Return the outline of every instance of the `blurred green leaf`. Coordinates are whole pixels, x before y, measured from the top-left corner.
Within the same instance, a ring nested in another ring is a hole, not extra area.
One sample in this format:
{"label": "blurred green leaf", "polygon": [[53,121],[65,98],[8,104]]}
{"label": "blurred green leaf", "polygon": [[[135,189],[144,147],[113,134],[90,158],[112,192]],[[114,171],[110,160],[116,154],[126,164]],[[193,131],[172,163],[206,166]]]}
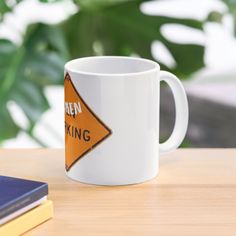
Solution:
{"label": "blurred green leaf", "polygon": [[6,3],[6,2],[1,0],[0,3],[0,14],[3,14],[11,10],[11,9]]}
{"label": "blurred green leaf", "polygon": [[207,18],[207,21],[212,22],[216,22],[221,23],[222,22],[223,14],[217,11],[214,11],[210,12]]}
{"label": "blurred green leaf", "polygon": [[138,1],[136,0],[95,0],[97,1],[91,0],[74,0],[74,2],[78,4],[80,7],[80,9],[89,11],[98,10],[105,7],[112,5],[121,4],[119,3],[134,1]]}
{"label": "blurred green leaf", "polygon": [[[172,24],[172,23],[184,25],[192,28],[202,30],[202,22],[190,19],[183,19],[161,16],[152,16],[143,14],[140,10],[140,3],[144,1],[134,0],[132,1],[120,1],[119,5],[116,1],[98,1],[103,3],[107,2],[108,6],[95,11],[86,10],[89,8],[84,8],[65,22],[62,26],[67,41],[69,46],[70,53],[73,58],[91,55],[97,55],[96,45],[100,46],[99,54],[108,55],[126,55],[137,54],[142,57],[154,59],[151,52],[151,43],[155,40],[161,41],[169,50],[176,61],[177,65],[172,71],[178,75],[184,77],[203,67],[203,61],[204,47],[200,45],[182,44],[172,43],[161,34],[161,27],[166,24]],[[92,2],[80,0],[79,3],[86,2],[88,5]],[[162,64],[163,69],[167,68]]]}
{"label": "blurred green leaf", "polygon": [[1,105],[0,112],[0,142],[10,138],[15,137],[18,133],[20,129],[19,128],[14,122],[12,117],[9,112],[6,106],[3,106],[1,102],[0,105]]}
{"label": "blurred green leaf", "polygon": [[20,129],[11,117],[9,113],[7,105],[9,101],[14,101],[23,111],[29,120],[31,129],[39,119],[43,112],[49,108],[49,105],[44,93],[44,87],[48,85],[63,84],[63,67],[65,62],[68,58],[68,55],[63,36],[58,28],[40,24],[29,26],[23,45],[15,46],[12,42],[5,40],[0,40],[0,102],[0,128],[0,140],[15,137]]}
{"label": "blurred green leaf", "polygon": [[236,0],[222,0],[228,7],[229,13],[233,16],[234,22],[234,33],[236,37]]}
{"label": "blurred green leaf", "polygon": [[0,0],[0,21],[2,20],[5,13],[10,12],[11,12],[16,5],[22,1],[23,0],[16,0],[12,1]]}

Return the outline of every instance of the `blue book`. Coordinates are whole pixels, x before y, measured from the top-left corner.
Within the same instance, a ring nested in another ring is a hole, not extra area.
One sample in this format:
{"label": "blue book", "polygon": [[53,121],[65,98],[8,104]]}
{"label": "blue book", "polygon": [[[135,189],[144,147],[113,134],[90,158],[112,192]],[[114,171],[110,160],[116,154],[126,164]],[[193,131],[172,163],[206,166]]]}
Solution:
{"label": "blue book", "polygon": [[21,209],[26,207],[31,204],[38,201],[48,195],[48,186],[46,183],[16,178],[4,176],[0,176],[0,220],[5,217]]}

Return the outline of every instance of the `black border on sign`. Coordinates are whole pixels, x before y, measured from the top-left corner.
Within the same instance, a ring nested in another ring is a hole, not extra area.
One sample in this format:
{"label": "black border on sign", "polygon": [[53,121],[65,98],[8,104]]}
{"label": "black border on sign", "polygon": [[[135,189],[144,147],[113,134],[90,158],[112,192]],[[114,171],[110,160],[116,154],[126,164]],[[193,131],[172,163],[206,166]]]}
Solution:
{"label": "black border on sign", "polygon": [[93,149],[107,138],[112,134],[112,130],[96,115],[86,103],[82,97],[81,97],[73,83],[70,76],[68,72],[65,75],[64,80],[69,80],[71,83],[73,88],[78,96],[85,106],[92,114],[95,118],[109,133],[92,146],[92,147],[84,152],[72,162],[70,166],[67,166],[66,164],[66,171],[69,171],[73,165],[88,153]]}

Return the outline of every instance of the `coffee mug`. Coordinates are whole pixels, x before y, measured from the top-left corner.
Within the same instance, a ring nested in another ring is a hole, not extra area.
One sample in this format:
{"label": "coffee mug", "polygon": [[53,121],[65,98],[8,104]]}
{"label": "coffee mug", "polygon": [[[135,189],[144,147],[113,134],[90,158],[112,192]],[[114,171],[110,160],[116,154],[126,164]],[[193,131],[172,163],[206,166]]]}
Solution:
{"label": "coffee mug", "polygon": [[[188,105],[186,95],[183,86],[176,76],[168,72],[160,71],[160,66],[156,62],[146,59],[132,57],[112,56],[100,56],[75,59],[66,63],[65,68],[64,88],[65,94],[65,154],[66,172],[69,177],[84,183],[102,185],[123,185],[140,183],[152,179],[159,173],[159,155],[175,149],[181,144],[186,132],[188,121]],[[159,144],[159,123],[160,81],[165,81],[170,87],[174,95],[176,115],[175,125],[173,131],[168,140],[163,143]]]}

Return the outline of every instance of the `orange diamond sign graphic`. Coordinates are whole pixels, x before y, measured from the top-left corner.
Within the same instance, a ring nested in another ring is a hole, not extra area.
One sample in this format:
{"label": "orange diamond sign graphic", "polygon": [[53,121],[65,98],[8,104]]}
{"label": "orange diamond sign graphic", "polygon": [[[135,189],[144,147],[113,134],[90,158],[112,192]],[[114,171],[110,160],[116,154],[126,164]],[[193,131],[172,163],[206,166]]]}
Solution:
{"label": "orange diamond sign graphic", "polygon": [[97,116],[85,102],[80,95],[74,85],[68,73],[67,73],[64,80],[65,96],[65,138],[66,148],[65,152],[66,156],[66,169],[67,171],[79,160],[92,150],[109,136],[110,136],[112,132],[110,128],[106,126],[104,122]]}

